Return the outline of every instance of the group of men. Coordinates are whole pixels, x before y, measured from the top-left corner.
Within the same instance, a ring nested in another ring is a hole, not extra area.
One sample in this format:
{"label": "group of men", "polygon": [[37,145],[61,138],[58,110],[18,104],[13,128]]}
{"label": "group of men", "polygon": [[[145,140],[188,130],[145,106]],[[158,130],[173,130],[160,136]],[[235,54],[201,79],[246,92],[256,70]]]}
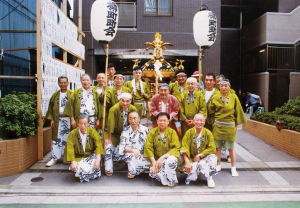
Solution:
{"label": "group of men", "polygon": [[[143,70],[138,66],[133,69],[134,80],[124,83],[124,76],[122,72],[116,72],[113,64],[109,64],[107,79],[104,73],[97,74],[97,86],[91,88],[91,77],[87,74],[82,75],[81,79],[82,87],[72,92],[68,90],[68,78],[64,76],[58,77],[58,84],[60,88],[51,98],[46,118],[50,120],[53,133],[51,160],[45,165],[49,167],[56,164],[57,160],[63,157],[65,162],[71,162],[70,170],[76,172],[75,177],[79,177],[81,182],[101,177],[100,162],[103,157],[105,176],[113,176],[113,168],[120,160],[124,160],[128,166],[127,178],[132,178],[145,171],[149,171],[149,176],[158,180],[164,185],[175,186],[178,182],[175,171],[179,170],[187,174],[186,184],[196,180],[201,172],[207,179],[208,188],[216,187],[212,176],[222,169],[220,163],[222,146],[227,146],[232,160],[232,176],[238,176],[235,166],[234,143],[236,126],[246,121],[243,111],[233,90],[231,90],[229,81],[223,75],[218,84],[223,88],[214,88],[215,76],[211,73],[205,75],[205,83],[206,89],[201,91],[196,78],[192,77],[187,78],[186,70],[177,70],[176,75],[177,81],[171,84],[163,83],[159,85],[159,93],[151,98],[150,86],[141,80]],[[150,131],[147,127],[147,113],[148,101],[152,120],[152,127]],[[103,106],[106,106],[105,129],[102,133]],[[233,132],[231,126],[235,127]]]}

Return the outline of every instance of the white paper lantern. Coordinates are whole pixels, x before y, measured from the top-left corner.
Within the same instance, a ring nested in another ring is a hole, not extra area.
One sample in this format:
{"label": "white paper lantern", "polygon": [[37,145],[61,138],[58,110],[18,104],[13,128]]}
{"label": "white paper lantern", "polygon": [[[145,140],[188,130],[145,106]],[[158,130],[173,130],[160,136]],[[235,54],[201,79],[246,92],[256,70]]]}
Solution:
{"label": "white paper lantern", "polygon": [[110,0],[98,0],[93,3],[91,11],[91,31],[94,38],[98,41],[108,41],[108,42],[113,40],[117,32],[119,14],[118,12],[118,8],[116,3]]}
{"label": "white paper lantern", "polygon": [[217,35],[217,20],[216,16],[213,12],[208,10],[206,6],[204,7],[202,6],[199,12],[196,13],[194,17],[193,24],[193,32],[195,41],[198,46],[210,46],[215,42]]}

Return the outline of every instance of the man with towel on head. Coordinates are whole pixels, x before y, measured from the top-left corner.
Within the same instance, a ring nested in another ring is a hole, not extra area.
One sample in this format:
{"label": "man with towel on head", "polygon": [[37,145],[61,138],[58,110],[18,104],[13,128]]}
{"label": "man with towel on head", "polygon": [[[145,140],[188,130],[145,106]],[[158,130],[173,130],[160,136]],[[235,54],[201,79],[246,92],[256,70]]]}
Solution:
{"label": "man with towel on head", "polygon": [[120,102],[119,102],[112,107],[109,111],[108,119],[107,124],[107,132],[105,132],[105,137],[104,135],[105,140],[104,145],[106,155],[105,158],[104,162],[105,168],[105,174],[108,176],[112,176],[113,172],[113,162],[119,161],[120,160],[119,153],[119,148],[118,146],[120,142],[120,139],[121,133],[125,127],[127,127],[129,124],[127,120],[128,113],[132,111],[137,111],[137,109],[132,105],[131,104],[132,98],[131,94],[127,93],[122,93],[119,97]]}

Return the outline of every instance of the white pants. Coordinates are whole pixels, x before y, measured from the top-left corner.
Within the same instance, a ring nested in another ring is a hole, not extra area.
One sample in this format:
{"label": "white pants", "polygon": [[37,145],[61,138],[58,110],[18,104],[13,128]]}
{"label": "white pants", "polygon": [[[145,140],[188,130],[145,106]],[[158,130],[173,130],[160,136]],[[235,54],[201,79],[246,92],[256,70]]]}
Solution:
{"label": "white pants", "polygon": [[[77,162],[78,168],[75,175],[76,176],[80,178],[80,182],[86,181],[89,182],[89,180],[94,179],[101,176],[101,171],[100,167],[97,169],[94,168],[94,166],[96,159],[96,155],[94,154],[86,158],[83,158],[78,164]],[[69,167],[72,168],[72,165]]]}
{"label": "white pants", "polygon": [[60,117],[59,119],[58,130],[57,141],[52,140],[51,157],[52,159],[57,160],[58,160],[64,156],[64,151],[67,140],[67,138],[70,132],[71,128],[70,122],[70,118],[68,117]]}
{"label": "white pants", "polygon": [[215,175],[219,172],[216,171],[217,161],[217,157],[215,154],[211,154],[202,159],[198,162],[191,162],[192,166],[192,169],[190,173],[186,173],[184,169],[184,171],[187,175],[187,177],[185,181],[186,184],[189,184],[191,180],[192,181],[196,181],[197,180],[200,173],[201,173],[207,178],[212,177],[210,176]]}
{"label": "white pants", "polygon": [[123,160],[127,163],[128,167],[128,173],[133,176],[138,175],[144,171],[150,169],[150,165],[151,163],[146,160],[146,159],[142,157],[136,158],[133,153],[125,153],[122,159]]}
{"label": "white pants", "polygon": [[119,154],[119,146],[115,147],[111,144],[106,147],[105,146],[105,150],[106,156],[105,154],[104,160],[105,172],[109,173],[113,173],[113,168],[114,162],[119,161],[121,158]]}
{"label": "white pants", "polygon": [[177,158],[174,156],[172,155],[163,161],[162,165],[157,174],[152,174],[151,172],[152,168],[150,168],[150,171],[149,176],[153,178],[156,178],[159,182],[160,180],[163,185],[177,185],[178,183],[176,172],[177,166]]}

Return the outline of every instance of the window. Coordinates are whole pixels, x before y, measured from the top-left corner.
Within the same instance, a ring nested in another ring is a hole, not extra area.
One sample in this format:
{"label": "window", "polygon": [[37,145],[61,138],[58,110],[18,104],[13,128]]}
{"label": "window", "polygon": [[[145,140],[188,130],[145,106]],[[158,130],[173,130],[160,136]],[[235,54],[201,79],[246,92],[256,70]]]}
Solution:
{"label": "window", "polygon": [[145,15],[164,16],[171,16],[172,14],[172,0],[145,0]]}
{"label": "window", "polygon": [[136,28],[137,26],[136,18],[137,4],[137,0],[115,0],[116,4],[117,3],[119,11],[119,15],[118,28]]}

